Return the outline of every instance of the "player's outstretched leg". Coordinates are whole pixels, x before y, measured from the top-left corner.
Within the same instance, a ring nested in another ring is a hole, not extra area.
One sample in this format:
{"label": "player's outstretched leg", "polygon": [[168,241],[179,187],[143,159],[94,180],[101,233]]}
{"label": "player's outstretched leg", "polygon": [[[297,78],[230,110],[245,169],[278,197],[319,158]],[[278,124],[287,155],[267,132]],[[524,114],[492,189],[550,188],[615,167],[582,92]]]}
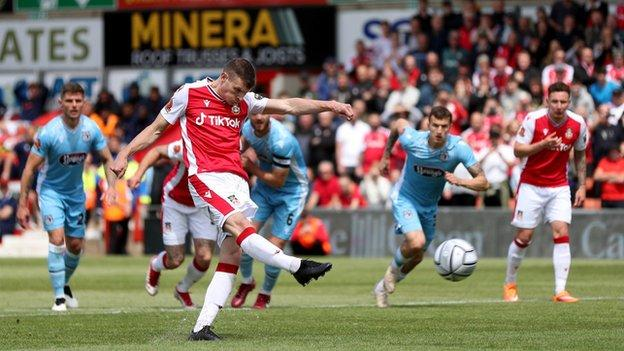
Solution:
{"label": "player's outstretched leg", "polygon": [[385,308],[389,306],[388,303],[388,294],[386,290],[385,289],[384,283],[384,279],[381,279],[375,286],[373,290],[373,293],[375,297],[377,307],[381,308]]}
{"label": "player's outstretched leg", "polygon": [[65,245],[55,245],[49,242],[48,259],[48,267],[49,275],[55,298],[55,301],[52,307],[52,311],[66,311],[67,309],[64,291],[65,275],[65,265],[63,255],[65,251]]}
{"label": "player's outstretched leg", "polygon": [[553,258],[553,263],[555,275],[555,295],[552,297],[554,302],[572,303],[580,301],[579,299],[571,296],[566,290],[566,285],[571,263],[571,258],[569,242],[569,236],[565,235],[554,239]]}
{"label": "player's outstretched leg", "polygon": [[261,262],[287,270],[292,273],[295,278],[301,285],[305,286],[313,279],[317,279],[322,276],[332,268],[331,263],[321,263],[310,260],[303,260],[299,258],[287,255],[280,249],[262,236],[257,234],[254,228],[249,226],[249,222],[241,213],[236,213],[227,220],[224,226],[225,230],[231,233],[235,233],[238,228],[244,228],[236,238],[236,242],[243,250],[247,254]]}
{"label": "player's outstretched leg", "polygon": [[148,265],[145,282],[145,286],[147,293],[151,296],[155,296],[158,292],[160,275],[162,270],[174,268],[171,262],[170,263],[171,259],[166,251],[163,251],[158,254],[152,257]]}
{"label": "player's outstretched leg", "polygon": [[240,267],[242,278],[242,282],[233,298],[232,297],[231,306],[234,308],[239,308],[245,303],[247,295],[256,287],[255,282],[252,275],[253,259],[252,257],[245,253],[241,254]]}
{"label": "player's outstretched leg", "polygon": [[506,277],[503,292],[503,299],[507,302],[515,302],[519,300],[517,285],[517,273],[525,254],[526,248],[529,244],[528,242],[524,242],[516,238],[511,243],[509,247],[507,261]]}
{"label": "player's outstretched leg", "polygon": [[191,298],[189,291],[192,285],[198,281],[204,276],[210,265],[210,261],[204,262],[198,262],[200,261],[197,256],[187,265],[187,271],[182,280],[178,283],[174,289],[174,296],[182,305],[185,309],[194,309],[196,307]]}
{"label": "player's outstretched leg", "polygon": [[396,283],[400,281],[405,278],[405,274],[404,274],[399,270],[408,259],[408,258],[403,255],[401,251],[401,247],[398,247],[393,258],[384,275],[383,282],[384,287],[386,292],[390,294],[394,292],[396,287]]}

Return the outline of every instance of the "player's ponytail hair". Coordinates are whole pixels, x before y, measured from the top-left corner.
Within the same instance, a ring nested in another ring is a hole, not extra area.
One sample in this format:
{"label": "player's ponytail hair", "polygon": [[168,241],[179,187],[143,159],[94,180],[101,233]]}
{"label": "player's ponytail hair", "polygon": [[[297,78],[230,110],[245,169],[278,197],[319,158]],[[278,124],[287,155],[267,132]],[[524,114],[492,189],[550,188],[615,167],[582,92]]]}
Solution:
{"label": "player's ponytail hair", "polygon": [[566,92],[569,97],[571,93],[570,91],[570,87],[566,84],[562,82],[558,82],[551,84],[548,89],[548,95],[550,96],[552,93],[557,92]]}
{"label": "player's ponytail hair", "polygon": [[225,72],[229,75],[234,75],[239,77],[245,84],[247,88],[251,90],[255,86],[256,82],[256,73],[253,64],[249,61],[243,58],[236,58],[227,62],[223,70]]}
{"label": "player's ponytail hair", "polygon": [[451,122],[452,124],[452,115],[450,111],[445,107],[441,106],[434,106],[431,110],[429,116],[440,120],[448,119],[450,124]]}
{"label": "player's ponytail hair", "polygon": [[63,98],[66,93],[71,93],[73,94],[78,93],[83,95],[84,97],[85,93],[85,92],[82,86],[79,84],[75,82],[68,82],[63,85],[61,91],[61,98]]}

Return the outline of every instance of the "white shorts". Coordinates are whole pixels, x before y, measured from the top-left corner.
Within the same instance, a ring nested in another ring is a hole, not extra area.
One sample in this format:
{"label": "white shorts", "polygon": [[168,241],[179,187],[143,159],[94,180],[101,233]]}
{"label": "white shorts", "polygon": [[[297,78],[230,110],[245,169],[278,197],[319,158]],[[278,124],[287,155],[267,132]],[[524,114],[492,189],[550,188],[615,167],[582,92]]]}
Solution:
{"label": "white shorts", "polygon": [[511,223],[514,227],[525,229],[532,229],[538,226],[542,219],[544,223],[550,223],[554,221],[562,221],[569,224],[571,221],[571,195],[569,186],[553,187],[540,187],[528,184],[522,183],[518,189],[516,205],[513,219]]}
{"label": "white shorts", "polygon": [[201,208],[208,208],[213,223],[222,228],[226,220],[233,214],[239,212],[248,218],[253,218],[257,209],[257,205],[251,200],[249,192],[249,185],[244,179],[237,175],[229,173],[201,173],[189,177],[189,190],[196,207]]}
{"label": "white shorts", "polygon": [[186,206],[179,203],[166,196],[165,196],[162,207],[162,221],[163,243],[168,246],[175,245],[184,245],[186,236],[189,231],[194,239],[205,239],[215,241],[220,245],[224,238],[222,231],[219,227],[212,223],[207,208],[198,208]]}

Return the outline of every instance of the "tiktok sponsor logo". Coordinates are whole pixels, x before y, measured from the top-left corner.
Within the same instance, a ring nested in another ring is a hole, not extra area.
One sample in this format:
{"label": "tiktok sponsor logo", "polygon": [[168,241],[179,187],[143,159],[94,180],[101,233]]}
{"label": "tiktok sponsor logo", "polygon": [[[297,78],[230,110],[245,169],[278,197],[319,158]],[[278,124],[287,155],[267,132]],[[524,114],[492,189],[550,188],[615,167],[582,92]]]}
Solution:
{"label": "tiktok sponsor logo", "polygon": [[238,119],[227,117],[212,115],[207,115],[202,112],[197,116],[195,120],[195,124],[199,126],[204,124],[207,120],[211,126],[222,127],[227,127],[235,129],[240,129],[241,121]]}

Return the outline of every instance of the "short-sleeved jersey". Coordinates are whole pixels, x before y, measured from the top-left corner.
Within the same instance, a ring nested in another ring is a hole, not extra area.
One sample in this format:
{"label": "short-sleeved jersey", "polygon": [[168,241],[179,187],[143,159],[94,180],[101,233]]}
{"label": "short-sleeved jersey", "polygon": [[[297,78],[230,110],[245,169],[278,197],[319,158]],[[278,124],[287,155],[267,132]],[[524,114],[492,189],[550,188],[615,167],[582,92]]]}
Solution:
{"label": "short-sleeved jersey", "polygon": [[236,174],[247,180],[247,174],[242,168],[240,157],[240,131],[245,120],[249,115],[263,112],[268,100],[257,94],[247,93],[237,106],[232,106],[226,103],[209,85],[210,79],[206,78],[202,80],[185,84],[178,89],[160,112],[171,125],[180,120],[181,130],[184,148],[184,162],[188,170],[189,176],[205,172],[224,172]]}
{"label": "short-sleeved jersey", "polygon": [[188,178],[187,169],[184,164],[183,155],[183,143],[181,139],[173,142],[167,145],[167,154],[170,160],[176,162],[175,166],[169,173],[165,179],[163,189],[163,202],[166,197],[168,197],[180,204],[185,205],[190,207],[194,207],[194,203],[188,188]]}
{"label": "short-sleeved jersey", "polygon": [[39,174],[37,188],[39,192],[43,188],[49,189],[65,194],[72,194],[80,191],[84,191],[82,177],[86,156],[92,151],[98,151],[106,148],[106,141],[96,123],[82,114],[78,126],[73,130],[66,126],[60,115],[54,118],[38,131],[31,152],[45,159],[42,169]]}
{"label": "short-sleeved jersey", "polygon": [[[307,170],[301,149],[295,137],[278,121],[270,119],[269,133],[262,137],[255,136],[250,120],[244,124],[242,134],[250,145],[255,151],[260,162],[260,168],[264,171],[269,172],[275,167],[289,168],[289,172],[281,191],[298,191],[303,188],[307,189],[308,185]],[[261,180],[258,180],[258,186],[272,188],[267,184]]]}
{"label": "short-sleeved jersey", "polygon": [[542,187],[555,187],[568,185],[567,172],[570,151],[572,147],[577,151],[585,150],[587,142],[587,127],[584,118],[570,111],[566,111],[567,117],[557,126],[548,115],[548,109],[544,108],[530,113],[526,116],[518,133],[515,142],[525,144],[532,144],[540,142],[552,133],[556,132],[556,136],[562,139],[560,147],[555,150],[546,149],[527,157],[522,158],[522,170],[520,182]]}
{"label": "short-sleeved jersey", "polygon": [[399,138],[399,142],[407,154],[407,158],[400,178],[393,191],[393,199],[402,194],[416,200],[416,205],[423,207],[436,207],[441,196],[446,182],[445,177],[445,171],[452,173],[460,162],[467,168],[474,166],[477,161],[470,147],[458,136],[448,135],[446,143],[443,147],[437,149],[431,148],[428,142],[430,131],[418,131],[408,126]]}

